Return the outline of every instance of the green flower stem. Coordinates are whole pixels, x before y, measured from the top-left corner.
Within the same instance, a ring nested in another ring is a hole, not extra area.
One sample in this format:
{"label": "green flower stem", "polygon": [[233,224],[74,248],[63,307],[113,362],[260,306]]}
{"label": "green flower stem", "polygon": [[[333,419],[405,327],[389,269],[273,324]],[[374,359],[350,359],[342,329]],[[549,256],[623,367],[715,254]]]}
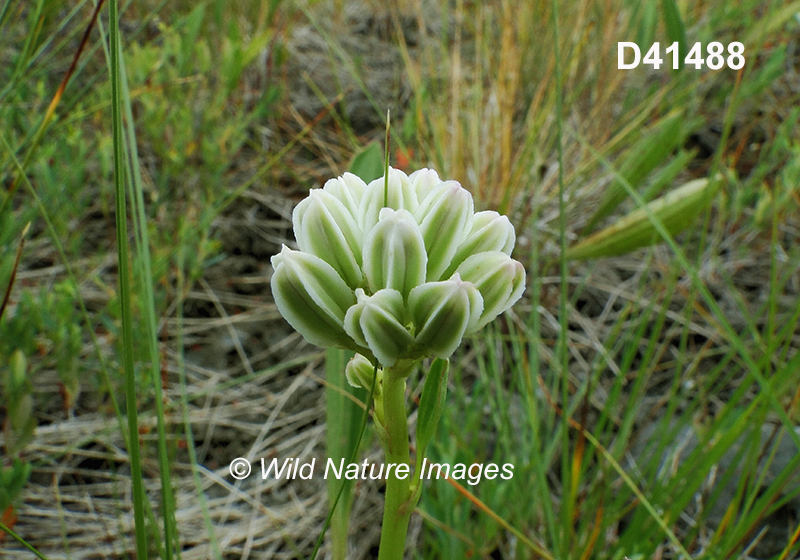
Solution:
{"label": "green flower stem", "polygon": [[[410,460],[408,428],[405,399],[406,378],[411,369],[405,364],[399,364],[384,371],[381,399],[387,438],[384,445],[386,463],[404,464],[411,468]],[[415,505],[412,489],[412,475],[410,471],[404,479],[398,479],[394,466],[387,480],[384,513],[379,554],[379,560],[402,560],[404,552],[409,519]]]}

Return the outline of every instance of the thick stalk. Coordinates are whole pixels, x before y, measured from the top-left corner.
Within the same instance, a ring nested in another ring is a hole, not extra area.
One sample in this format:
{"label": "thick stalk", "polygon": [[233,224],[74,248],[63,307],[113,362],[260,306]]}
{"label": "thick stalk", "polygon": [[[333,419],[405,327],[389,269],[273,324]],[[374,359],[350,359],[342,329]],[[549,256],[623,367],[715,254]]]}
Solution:
{"label": "thick stalk", "polygon": [[[411,485],[412,479],[410,461],[408,427],[405,406],[405,393],[407,370],[398,368],[388,368],[384,373],[382,392],[382,400],[385,428],[388,436],[385,445],[385,457],[387,468],[394,463],[387,480],[384,513],[379,554],[379,560],[402,560],[404,552],[407,532],[410,516],[413,509]],[[407,475],[403,478],[398,478],[396,471],[398,465],[406,465],[407,470],[400,472]]]}

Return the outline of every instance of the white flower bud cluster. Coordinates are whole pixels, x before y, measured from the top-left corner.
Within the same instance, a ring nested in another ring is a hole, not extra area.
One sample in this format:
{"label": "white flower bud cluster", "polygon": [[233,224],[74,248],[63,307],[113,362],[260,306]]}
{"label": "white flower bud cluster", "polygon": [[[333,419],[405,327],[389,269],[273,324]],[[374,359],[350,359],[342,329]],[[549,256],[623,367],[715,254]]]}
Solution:
{"label": "white flower bud cluster", "polygon": [[491,210],[475,213],[471,194],[455,181],[441,181],[435,170],[423,169],[409,175],[390,167],[387,190],[383,176],[368,185],[351,173],[329,180],[322,189],[314,189],[293,211],[293,225],[299,251],[283,247],[281,253],[272,257],[274,272],[270,285],[279,311],[308,341],[321,347],[333,346],[352,349],[381,366],[390,368],[399,360],[416,360],[432,356],[446,359],[456,350],[465,334],[474,333],[509,308],[521,297],[525,287],[525,267],[510,257],[516,234],[508,218]]}

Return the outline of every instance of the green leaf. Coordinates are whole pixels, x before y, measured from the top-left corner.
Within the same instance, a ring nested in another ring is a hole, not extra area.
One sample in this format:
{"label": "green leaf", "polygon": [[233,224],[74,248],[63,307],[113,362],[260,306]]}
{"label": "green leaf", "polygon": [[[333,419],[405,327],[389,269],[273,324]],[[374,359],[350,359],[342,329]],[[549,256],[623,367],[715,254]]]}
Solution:
{"label": "green leaf", "polygon": [[[356,394],[363,395],[364,391],[350,386],[345,378],[345,368],[348,361],[353,356],[353,352],[330,347],[326,353],[326,378],[327,382],[326,397],[327,454],[337,465],[341,459],[349,462],[359,437],[361,416],[363,412],[350,396]],[[334,552],[332,557],[336,560],[342,560],[346,558],[349,517],[353,499],[353,480],[339,480],[334,477],[328,477],[328,494],[331,505],[335,502],[341,484],[345,484],[339,502],[331,520],[331,526]]]}
{"label": "green leaf", "polygon": [[384,175],[384,155],[378,142],[371,142],[355,155],[349,167],[349,171],[368,183]]}
{"label": "green leaf", "polygon": [[[638,248],[651,245],[660,241],[657,231],[643,207],[632,212],[612,225],[582,241],[567,251],[567,259],[586,259],[624,254]],[[664,226],[668,233],[673,236],[689,226],[711,201],[716,190],[717,182],[706,179],[699,179],[690,182],[649,203],[647,207]]]}
{"label": "green leaf", "polygon": [[418,457],[423,457],[427,446],[434,434],[442,412],[446,398],[449,368],[449,360],[436,358],[426,376],[425,382],[420,400],[417,423],[416,438]]}

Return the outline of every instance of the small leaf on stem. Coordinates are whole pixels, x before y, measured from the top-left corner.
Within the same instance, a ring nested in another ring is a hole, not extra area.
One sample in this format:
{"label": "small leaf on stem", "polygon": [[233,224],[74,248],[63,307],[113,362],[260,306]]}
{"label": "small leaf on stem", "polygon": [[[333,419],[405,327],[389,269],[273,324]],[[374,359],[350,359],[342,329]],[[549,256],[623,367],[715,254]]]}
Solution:
{"label": "small leaf on stem", "polygon": [[425,454],[426,447],[434,434],[440,418],[446,398],[449,369],[449,360],[436,358],[433,362],[427,375],[420,400],[418,415],[416,437],[418,458],[416,462],[420,463]]}

